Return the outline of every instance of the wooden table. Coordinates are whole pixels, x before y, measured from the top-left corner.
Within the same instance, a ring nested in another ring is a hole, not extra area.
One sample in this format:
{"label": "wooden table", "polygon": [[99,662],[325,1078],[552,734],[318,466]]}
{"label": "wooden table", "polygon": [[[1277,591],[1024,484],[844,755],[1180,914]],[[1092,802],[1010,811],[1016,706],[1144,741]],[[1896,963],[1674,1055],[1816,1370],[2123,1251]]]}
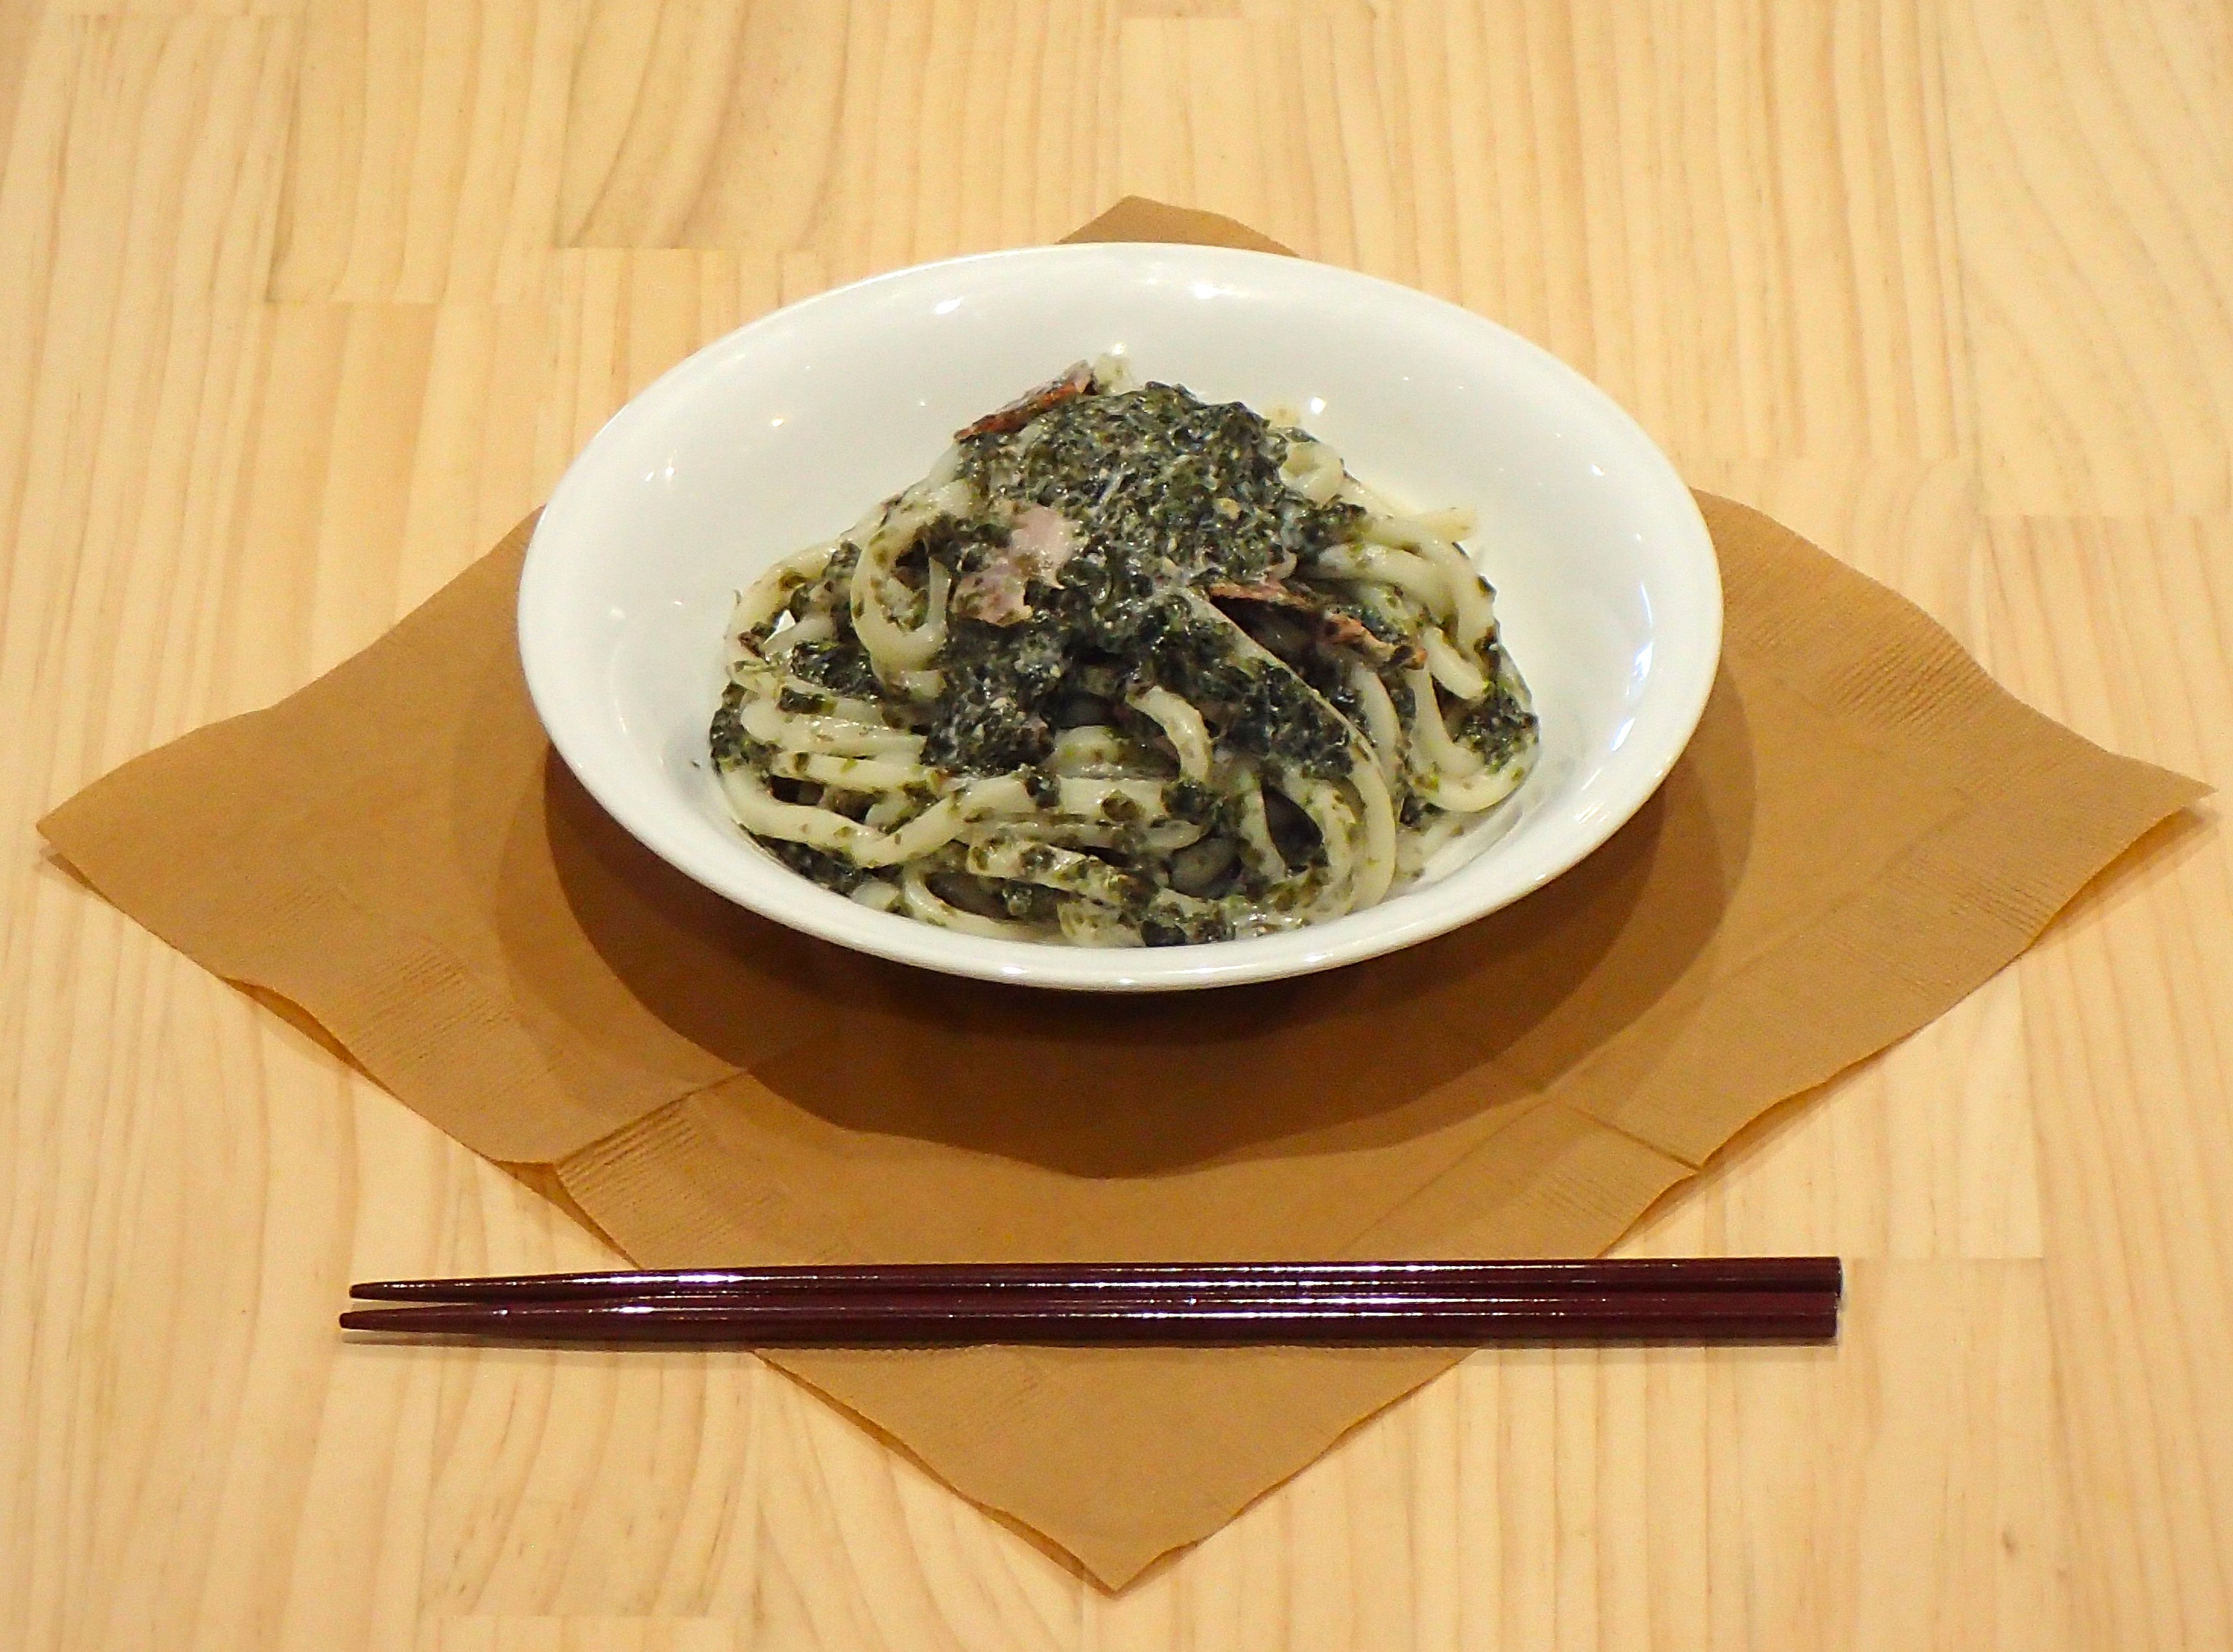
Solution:
{"label": "wooden table", "polygon": [[1418,0],[1418,3],[793,0],[0,0],[1,787],[9,843],[0,943],[0,1642],[31,1649],[1045,1647],[2195,1648],[2233,1646],[2233,856],[2209,814],[2156,833],[2014,968],[1905,1047],[1753,1133],[1640,1230],[1631,1250],[1839,1250],[1852,1259],[1853,1327],[1833,1362],[1732,1359],[1689,1350],[1487,1354],[1377,1420],[1194,1552],[1109,1598],[745,1355],[576,1359],[342,1348],[329,1316],[351,1275],[596,1265],[604,1253],[534,1192],[407,1114],[298,1027],[186,963],[41,857],[33,819],[112,764],[202,722],[270,702],[374,637],[531,507],[602,417],[693,345],[779,302],[884,266],[1059,235],[1128,190],[1231,212],[1305,251],[1447,294],[1543,342],[1624,399],[1698,483],[1760,504],[1928,606],[2015,691],[2106,744],[2225,781],[2233,760],[2233,13],[2191,0]]}

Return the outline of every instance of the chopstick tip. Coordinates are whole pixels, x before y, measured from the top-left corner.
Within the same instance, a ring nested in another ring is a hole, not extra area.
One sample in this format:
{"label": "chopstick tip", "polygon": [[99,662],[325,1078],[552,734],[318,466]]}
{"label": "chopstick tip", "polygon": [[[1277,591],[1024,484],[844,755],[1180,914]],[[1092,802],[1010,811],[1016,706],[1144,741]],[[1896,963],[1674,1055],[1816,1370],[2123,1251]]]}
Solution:
{"label": "chopstick tip", "polygon": [[400,1279],[357,1282],[349,1285],[348,1295],[354,1300],[384,1302],[417,1302],[439,1299],[443,1281]]}

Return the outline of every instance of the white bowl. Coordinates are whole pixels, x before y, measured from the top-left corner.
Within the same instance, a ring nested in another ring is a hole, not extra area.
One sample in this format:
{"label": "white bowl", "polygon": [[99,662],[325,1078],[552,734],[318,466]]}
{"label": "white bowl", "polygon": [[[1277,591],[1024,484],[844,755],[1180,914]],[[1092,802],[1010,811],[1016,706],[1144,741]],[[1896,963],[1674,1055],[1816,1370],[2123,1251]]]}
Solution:
{"label": "white bowl", "polygon": [[[901,270],[775,312],[690,356],[619,411],[563,477],[533,537],[520,590],[519,641],[528,687],[554,745],[598,803],[651,850],[703,885],[780,923],[872,954],[960,975],[1059,988],[1137,991],[1202,987],[1304,974],[1394,950],[1491,912],[1540,887],[1602,845],[1658,787],[1693,732],[1715,676],[1722,623],[1718,566],[1702,520],[1675,469],[1621,408],[1556,358],[1502,328],[1416,291],[1299,258],[1187,245],[1116,244],[1019,250]],[[1470,544],[1497,592],[1502,633],[1542,719],[1539,766],[1491,826],[1502,835],[1449,874],[1338,920],[1277,936],[1166,949],[1104,950],[977,938],[864,908],[794,874],[755,846],[729,819],[706,763],[707,723],[721,688],[722,633],[734,593],[778,556],[843,532],[867,506],[920,477],[963,424],[1078,359],[1120,348],[1144,379],[1180,382],[1203,396],[1293,409],[1369,485],[1412,507],[1471,506],[1481,523]]]}

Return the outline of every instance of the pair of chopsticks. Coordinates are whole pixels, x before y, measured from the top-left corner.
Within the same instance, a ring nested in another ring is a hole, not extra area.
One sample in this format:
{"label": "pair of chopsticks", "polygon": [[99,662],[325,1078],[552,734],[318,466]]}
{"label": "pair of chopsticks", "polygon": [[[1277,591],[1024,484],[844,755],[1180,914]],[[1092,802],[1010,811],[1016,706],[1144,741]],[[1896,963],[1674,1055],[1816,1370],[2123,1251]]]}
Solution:
{"label": "pair of chopsticks", "polygon": [[1660,1260],[1182,1264],[935,1264],[785,1267],[370,1282],[352,1286],[352,1297],[388,1305],[342,1314],[344,1329],[519,1342],[718,1343],[747,1347],[947,1347],[990,1343],[1092,1345],[1475,1345],[1513,1342],[1772,1342],[1835,1337],[1843,1276],[1836,1257]]}

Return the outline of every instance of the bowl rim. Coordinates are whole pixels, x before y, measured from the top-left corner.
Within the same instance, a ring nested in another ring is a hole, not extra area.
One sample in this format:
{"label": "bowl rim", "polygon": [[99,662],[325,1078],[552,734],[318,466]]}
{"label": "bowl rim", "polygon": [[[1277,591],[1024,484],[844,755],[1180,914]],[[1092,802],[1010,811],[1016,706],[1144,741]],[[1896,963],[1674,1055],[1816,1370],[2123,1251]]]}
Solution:
{"label": "bowl rim", "polygon": [[[610,415],[573,457],[539,515],[524,556],[515,613],[519,659],[531,702],[554,748],[593,800],[641,846],[712,891],[770,920],[858,952],[953,976],[1070,991],[1134,993],[1196,989],[1313,974],[1402,950],[1461,927],[1527,898],[1598,852],[1656,794],[1694,737],[1717,677],[1724,630],[1724,594],[1716,549],[1693,495],[1670,460],[1627,408],[1576,368],[1522,335],[1465,307],[1390,279],[1296,256],[1194,243],[1113,240],[1019,247],[969,254],[883,271],[769,311],[709,342],[665,370]],[[1570,854],[1483,899],[1457,902],[1396,898],[1327,922],[1275,935],[1170,948],[1096,949],[973,937],[865,907],[826,890],[765,855],[715,866],[665,830],[661,808],[637,806],[638,788],[622,784],[565,715],[553,715],[563,665],[538,639],[538,610],[550,605],[555,550],[551,526],[593,483],[594,460],[687,383],[718,369],[746,336],[777,325],[791,327],[873,290],[936,275],[1025,262],[1059,265],[1130,254],[1245,269],[1302,267],[1469,328],[1484,329],[1605,416],[1676,502],[1675,531],[1694,553],[1705,624],[1687,680],[1669,680],[1662,720],[1672,729],[1659,755],[1592,816]],[[771,877],[764,900],[747,891],[761,860]]]}

